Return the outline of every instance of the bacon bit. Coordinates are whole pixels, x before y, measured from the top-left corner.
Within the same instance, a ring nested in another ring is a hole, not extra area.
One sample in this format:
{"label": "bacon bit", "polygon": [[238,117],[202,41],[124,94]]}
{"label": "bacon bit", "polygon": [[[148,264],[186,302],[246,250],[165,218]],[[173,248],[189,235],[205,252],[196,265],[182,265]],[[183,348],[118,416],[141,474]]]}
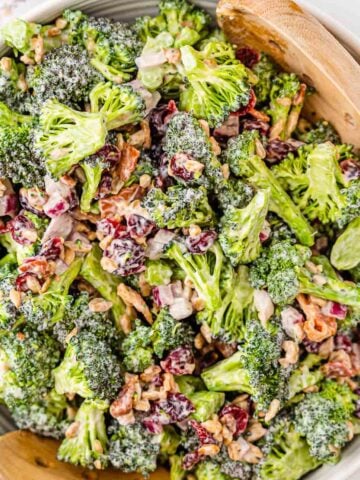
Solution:
{"label": "bacon bit", "polygon": [[135,200],[141,200],[145,192],[138,184],[134,184],[130,187],[127,187],[121,190],[119,194],[115,195],[105,198],[99,200],[99,206],[101,214],[101,218],[110,218],[114,220],[119,219],[124,215],[124,206]]}
{"label": "bacon bit", "polygon": [[121,158],[119,164],[117,168],[117,174],[120,180],[124,182],[128,180],[135,169],[137,165],[138,160],[140,156],[140,151],[125,141],[121,153]]}
{"label": "bacon bit", "polygon": [[268,123],[270,121],[270,117],[263,112],[260,111],[255,109],[256,108],[251,108],[248,112],[249,115],[262,122]]}
{"label": "bacon bit", "polygon": [[127,374],[127,382],[122,388],[117,398],[110,406],[110,413],[113,418],[117,418],[131,412],[132,408],[133,397],[136,391],[136,384],[138,381],[138,376]]}
{"label": "bacon bit", "polygon": [[308,339],[315,342],[320,342],[336,334],[337,328],[336,320],[321,313],[320,306],[314,303],[314,299],[311,297],[306,298],[306,296],[300,293],[296,298],[307,319],[304,324],[304,331]]}
{"label": "bacon bit", "polygon": [[[140,123],[140,130],[139,130],[130,136],[129,143],[131,145],[138,148],[149,149],[151,146],[151,134],[149,124],[150,123],[146,120],[142,120]],[[123,148],[124,150],[124,145]]]}
{"label": "bacon bit", "polygon": [[123,415],[118,416],[116,419],[119,424],[125,426],[132,424],[134,424],[136,420],[134,414],[132,410],[128,413]]}
{"label": "bacon bit", "polygon": [[124,302],[126,304],[134,307],[137,311],[141,313],[149,324],[153,324],[153,320],[151,312],[145,301],[139,293],[122,283],[120,283],[117,290],[117,293]]}
{"label": "bacon bit", "polygon": [[332,378],[346,377],[350,377],[354,375],[351,358],[349,354],[343,350],[338,350],[331,353],[328,364],[327,363],[321,367],[323,372],[327,377]]}
{"label": "bacon bit", "polygon": [[48,276],[53,274],[55,270],[53,262],[49,262],[46,258],[42,257],[30,257],[25,259],[22,265],[19,266],[19,271],[22,273],[31,273],[35,274],[38,278],[44,278]]}

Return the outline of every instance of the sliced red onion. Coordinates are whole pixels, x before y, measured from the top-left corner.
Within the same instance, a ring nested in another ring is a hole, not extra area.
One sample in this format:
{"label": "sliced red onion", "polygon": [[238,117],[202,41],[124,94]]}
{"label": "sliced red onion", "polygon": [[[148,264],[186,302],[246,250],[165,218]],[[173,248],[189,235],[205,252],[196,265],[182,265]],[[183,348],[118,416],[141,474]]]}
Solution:
{"label": "sliced red onion", "polygon": [[128,84],[132,86],[134,90],[138,92],[141,95],[145,102],[145,116],[147,116],[157,105],[161,98],[161,96],[159,92],[155,91],[156,92],[151,92],[147,90],[139,80],[134,80],[128,83]]}
{"label": "sliced red onion", "polygon": [[355,180],[360,178],[360,162],[354,159],[350,158],[351,159],[346,159],[340,162],[340,166],[346,181],[348,181]]}
{"label": "sliced red onion", "polygon": [[328,301],[322,308],[321,310],[323,314],[334,318],[342,320],[346,318],[347,314],[347,306],[336,302]]}
{"label": "sliced red onion", "polygon": [[352,342],[350,337],[344,334],[337,334],[335,337],[335,350],[343,350],[347,352],[347,353],[351,353],[352,351]]}
{"label": "sliced red onion", "polygon": [[167,61],[166,57],[163,51],[159,51],[161,52],[149,53],[145,53],[135,59],[135,62],[138,68],[138,69],[142,69],[154,67],[159,66],[163,64]]}
{"label": "sliced red onion", "polygon": [[274,305],[268,292],[264,290],[254,290],[254,305],[256,310],[257,310],[260,322],[265,326],[267,322],[271,317],[274,313]]}
{"label": "sliced red onion", "polygon": [[172,291],[171,285],[163,285],[152,288],[152,292],[153,298],[157,306],[162,307],[171,305],[174,301],[174,297]]}
{"label": "sliced red onion", "polygon": [[191,303],[188,299],[179,297],[181,298],[175,298],[173,303],[169,306],[169,312],[172,317],[177,320],[182,320],[192,315],[193,311],[193,307]]}
{"label": "sliced red onion", "polygon": [[179,280],[177,280],[177,281],[170,284],[174,298],[182,298],[183,296],[183,286],[181,281]]}
{"label": "sliced red onion", "polygon": [[160,229],[153,238],[149,239],[146,251],[145,250],[145,255],[152,260],[156,260],[160,258],[165,246],[169,243],[176,237],[176,233],[169,230],[164,229]]}
{"label": "sliced red onion", "polygon": [[281,311],[281,320],[282,326],[289,337],[295,340],[302,340],[299,337],[303,336],[301,326],[304,321],[304,317],[298,310],[290,306]]}
{"label": "sliced red onion", "polygon": [[57,259],[55,262],[55,274],[57,275],[61,275],[67,270],[69,266],[62,260],[61,259]]}
{"label": "sliced red onion", "polygon": [[52,219],[49,224],[43,236],[42,241],[42,245],[46,242],[55,237],[60,237],[65,240],[71,233],[73,227],[74,221],[72,217],[66,213]]}
{"label": "sliced red onion", "polygon": [[266,241],[270,238],[271,234],[271,229],[270,224],[266,221],[265,221],[262,229],[259,235],[260,240],[262,243]]}

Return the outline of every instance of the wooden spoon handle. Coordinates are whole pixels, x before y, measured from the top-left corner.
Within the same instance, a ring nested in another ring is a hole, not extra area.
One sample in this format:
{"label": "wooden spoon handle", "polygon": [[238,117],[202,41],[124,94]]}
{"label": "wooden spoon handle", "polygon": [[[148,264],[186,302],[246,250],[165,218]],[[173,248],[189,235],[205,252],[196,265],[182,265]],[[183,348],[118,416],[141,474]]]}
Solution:
{"label": "wooden spoon handle", "polygon": [[[7,434],[0,437],[0,480],[114,480],[118,479],[127,480],[142,480],[143,476],[139,474],[124,474],[115,470],[100,471],[74,467],[74,466],[61,462],[56,459],[56,453],[60,442],[51,439],[45,438],[23,431],[16,431]],[[154,474],[150,475],[150,480],[169,480],[169,474],[163,469],[159,469]]]}
{"label": "wooden spoon handle", "polygon": [[224,30],[230,41],[238,45],[250,45],[269,54],[286,70],[295,72],[309,85],[314,87],[317,93],[306,101],[307,116],[324,118],[333,124],[345,142],[352,143],[360,149],[360,67],[345,49],[317,20],[294,2],[289,0],[220,0],[217,9],[218,22]]}

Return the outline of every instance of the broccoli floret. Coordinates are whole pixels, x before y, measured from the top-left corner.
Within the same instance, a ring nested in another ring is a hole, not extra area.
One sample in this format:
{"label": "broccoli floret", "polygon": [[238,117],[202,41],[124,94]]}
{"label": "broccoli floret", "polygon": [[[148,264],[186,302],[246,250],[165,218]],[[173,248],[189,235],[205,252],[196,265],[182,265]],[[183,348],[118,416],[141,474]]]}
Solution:
{"label": "broccoli floret", "polygon": [[218,64],[237,64],[238,60],[236,58],[236,54],[233,45],[227,42],[225,38],[216,38],[216,36],[212,36],[205,39],[200,45],[202,54],[204,59],[210,59],[214,60]]}
{"label": "broccoli floret", "polygon": [[281,401],[284,397],[286,392],[286,372],[280,368],[278,361],[281,356],[281,334],[271,334],[261,326],[257,320],[254,320],[248,323],[245,341],[239,348],[238,352],[203,371],[201,376],[208,390],[213,391],[240,391],[248,393],[252,396],[257,403],[260,410],[268,408],[272,400],[277,399]]}
{"label": "broccoli floret", "polygon": [[267,450],[267,455],[259,466],[258,475],[261,480],[297,480],[303,477],[307,473],[317,468],[322,463],[310,454],[308,445],[298,432],[295,431],[293,423],[286,416],[276,420],[276,422],[269,431],[265,439],[265,445],[263,450]]}
{"label": "broccoli floret", "polygon": [[175,261],[184,272],[187,278],[191,280],[200,298],[202,298],[210,311],[214,311],[222,306],[220,283],[221,273],[224,261],[224,256],[220,246],[216,241],[205,254],[192,254],[184,252],[179,242],[173,242],[166,252],[168,257]]}
{"label": "broccoli floret", "polygon": [[135,60],[140,52],[142,44],[134,29],[125,23],[115,22],[107,18],[101,17],[96,18],[88,16],[81,12],[74,12],[70,10],[66,10],[63,15],[69,23],[68,29],[70,30],[69,41],[72,43],[83,45],[88,51],[91,58],[91,64],[107,79],[115,83],[122,83],[131,79],[136,69]]}
{"label": "broccoli floret", "polygon": [[161,228],[169,228],[171,229],[184,227],[188,227],[193,224],[210,226],[214,220],[214,214],[208,202],[207,191],[204,187],[194,188],[177,185],[170,187],[165,193],[159,188],[152,188],[143,201],[143,206],[148,212],[153,221]]}
{"label": "broccoli floret", "polygon": [[0,61],[0,101],[3,102],[11,108],[17,111],[25,111],[28,103],[27,86],[25,79],[25,66],[21,63],[17,63],[14,59],[7,57],[3,57]]}
{"label": "broccoli floret", "polygon": [[55,340],[45,333],[35,331],[27,326],[17,330],[12,330],[2,334],[1,338],[0,357],[1,368],[4,373],[1,379],[0,389],[2,397],[8,405],[10,409],[20,400],[25,401],[37,398],[53,387],[53,382],[52,371],[58,363],[60,359],[60,352],[59,345]]}
{"label": "broccoli floret", "polygon": [[195,408],[195,411],[191,414],[191,418],[193,418],[199,422],[204,422],[210,419],[213,415],[217,413],[223,405],[225,401],[225,394],[221,392],[210,392],[205,390],[203,391],[198,391],[187,395],[187,397],[191,402]]}
{"label": "broccoli floret", "polygon": [[292,153],[280,165],[273,167],[273,173],[285,189],[291,194],[292,198],[304,214],[311,220],[319,219],[323,223],[334,222],[340,216],[342,208],[345,206],[345,201],[340,192],[340,187],[338,183],[343,184],[342,176],[337,159],[336,147],[329,142],[311,146],[307,146],[299,150],[296,159]]}
{"label": "broccoli floret", "polygon": [[147,368],[154,363],[151,336],[151,328],[143,324],[139,321],[137,321],[132,330],[122,343],[121,349],[124,355],[123,361],[126,371],[137,373],[141,373]]}
{"label": "broccoli floret", "polygon": [[37,329],[42,330],[51,329],[57,322],[61,322],[64,317],[65,312],[72,300],[72,296],[68,294],[72,284],[78,275],[80,271],[82,263],[82,259],[75,259],[63,274],[57,278],[53,278],[48,288],[44,293],[36,294],[28,293],[23,300],[19,309],[24,316],[27,322]]}
{"label": "broccoli floret", "polygon": [[145,44],[149,37],[154,38],[162,32],[166,30],[166,22],[164,18],[160,15],[155,17],[145,16],[137,17],[133,25],[134,29],[141,41]]}
{"label": "broccoli floret", "polygon": [[229,480],[232,478],[222,472],[219,464],[209,461],[203,461],[196,467],[195,474],[197,480]]}
{"label": "broccoli floret", "polygon": [[83,330],[69,340],[62,363],[54,370],[55,388],[58,393],[64,393],[77,394],[85,398],[113,399],[117,395],[122,383],[122,373],[119,361],[112,352],[110,347],[104,340],[100,340],[93,332]]}
{"label": "broccoli floret", "polygon": [[[43,53],[39,53],[39,43],[33,40],[42,39],[42,49],[44,53],[59,47],[65,40],[66,33],[61,31],[58,34],[54,35],[54,25],[42,25],[16,18],[5,24],[1,29],[1,37],[5,40],[6,44],[14,50],[16,55],[19,51],[26,58],[37,63],[41,62]],[[50,30],[52,34],[48,34]]]}
{"label": "broccoli floret", "polygon": [[280,137],[281,141],[289,139],[297,126],[298,121],[304,102],[306,86],[300,82],[299,78],[293,73],[281,73],[272,80],[272,87],[270,93],[270,106],[268,112],[272,120],[271,137],[274,138]]}
{"label": "broccoli floret", "polygon": [[248,274],[248,270],[244,265],[235,272],[229,265],[222,269],[220,284],[222,301],[220,307],[215,310],[211,310],[208,306],[202,311],[197,314],[197,320],[201,323],[206,322],[210,329],[213,336],[218,337],[229,342],[236,341],[238,342],[243,339],[246,321],[250,312],[253,299],[253,290],[249,283]]}
{"label": "broccoli floret", "polygon": [[360,262],[360,247],[357,241],[360,233],[360,217],[357,217],[349,223],[344,231],[337,239],[331,250],[330,260],[332,265],[339,270],[350,270],[356,267]]}
{"label": "broccoli floret", "polygon": [[253,478],[252,473],[252,466],[244,462],[240,461],[231,460],[229,456],[227,448],[223,445],[218,455],[212,458],[212,460],[219,464],[221,474],[227,475],[226,479],[249,480]]}
{"label": "broccoli floret", "polygon": [[183,461],[183,458],[179,455],[172,455],[169,460],[170,466],[170,480],[184,480],[187,474],[187,471],[183,469],[182,465]]}
{"label": "broccoli floret", "polygon": [[175,454],[179,445],[181,441],[181,436],[177,432],[173,426],[169,425],[164,427],[162,432],[160,435],[160,460],[163,464],[163,462],[169,459],[169,457]]}
{"label": "broccoli floret", "polygon": [[250,184],[259,189],[270,189],[270,200],[269,209],[285,221],[294,232],[297,237],[302,244],[311,246],[314,242],[312,229],[311,228],[301,213],[298,207],[294,204],[272,172],[265,164],[263,160],[256,154],[256,145],[259,140],[259,134],[256,130],[242,132],[242,134],[229,140],[227,148],[223,153],[223,162],[229,164],[232,171],[236,176],[244,177]]}
{"label": "broccoli floret", "polygon": [[109,407],[108,402],[101,400],[95,399],[93,400],[85,400],[81,405],[76,415],[75,420],[77,427],[75,435],[69,436],[64,439],[59,448],[57,456],[59,460],[63,461],[84,467],[102,469],[106,467],[108,462],[107,453],[108,440],[104,416]]}
{"label": "broccoli floret", "polygon": [[44,157],[47,169],[55,177],[59,177],[69,171],[73,166],[86,157],[96,152],[104,146],[106,138],[107,132],[105,124],[105,116],[101,113],[94,113],[78,112],[60,103],[55,99],[47,101],[41,110],[40,119],[40,130],[36,144]]}
{"label": "broccoli floret", "polygon": [[94,154],[89,157],[82,162],[81,166],[85,176],[85,181],[82,187],[82,192],[80,201],[80,205],[81,211],[86,212],[91,211],[93,202],[100,184],[103,172],[110,166],[110,163],[105,161],[103,155],[98,155]]}
{"label": "broccoli floret", "polygon": [[241,209],[229,208],[224,214],[221,220],[219,242],[227,258],[229,258],[232,265],[236,266],[240,264],[245,264],[253,261],[259,256],[261,247],[260,237],[260,233],[263,228],[268,209],[270,196],[268,190],[259,191],[245,208]]}
{"label": "broccoli floret", "polygon": [[[41,245],[41,240],[44,232],[48,224],[48,219],[39,216],[29,211],[23,210],[13,220],[15,227],[18,221],[22,227],[11,232],[0,234],[0,244],[6,248],[8,252],[14,254],[19,266],[23,263],[26,258],[36,255]],[[17,236],[21,238],[22,228],[24,228],[28,229],[29,235],[24,242],[18,239]]]}
{"label": "broccoli floret", "polygon": [[190,325],[185,322],[175,320],[168,312],[166,309],[162,309],[157,316],[157,317],[151,328],[151,338],[154,353],[161,359],[165,353],[180,346],[192,346],[194,338],[194,333]]}
{"label": "broccoli floret", "polygon": [[251,200],[254,194],[252,187],[243,182],[239,179],[231,177],[227,180],[224,180],[217,183],[216,188],[216,198],[222,211],[225,212],[229,207],[240,208],[244,208]]}
{"label": "broccoli floret", "polygon": [[146,269],[144,274],[146,282],[151,286],[167,285],[170,283],[172,275],[173,275],[173,271],[169,262],[165,260],[161,259],[162,260],[148,260],[146,264]]}
{"label": "broccoli floret", "polygon": [[139,423],[135,423],[125,426],[120,426],[117,422],[113,422],[109,429],[109,459],[112,466],[119,469],[124,472],[136,472],[143,475],[147,475],[155,470],[157,466],[157,457],[160,451],[160,445],[158,437],[148,432],[148,430]]}
{"label": "broccoli floret", "polygon": [[357,397],[346,384],[341,385],[335,381],[329,380],[324,383],[320,392],[308,394],[305,397],[295,408],[295,428],[301,435],[306,437],[306,440],[309,445],[311,455],[320,461],[333,463],[339,460],[340,450],[349,440],[349,436],[350,428],[349,423],[351,416],[355,409],[355,405],[352,401]]}
{"label": "broccoli floret", "polygon": [[263,104],[269,100],[269,98],[273,80],[277,72],[277,67],[268,55],[261,53],[260,59],[251,70],[256,74],[258,80],[254,87],[254,89],[258,104]]}
{"label": "broccoli floret", "polygon": [[52,390],[44,396],[35,399],[34,397],[25,401],[21,400],[17,401],[10,405],[11,414],[18,428],[24,430],[29,430],[43,436],[59,439],[63,437],[66,429],[69,425],[69,421],[67,417],[67,411],[68,405],[65,396],[57,394],[55,390]]}
{"label": "broccoli floret", "polygon": [[181,47],[181,55],[183,74],[186,78],[188,85],[186,89],[180,93],[180,108],[186,111],[191,111],[198,118],[207,120],[210,126],[214,127],[221,125],[231,112],[237,111],[242,106],[248,104],[250,96],[250,88],[245,67],[240,63],[228,65],[224,64],[216,64],[210,65],[204,62],[202,54],[196,51],[190,46]]}
{"label": "broccoli floret", "polygon": [[18,320],[18,313],[14,303],[10,299],[10,293],[15,287],[15,282],[18,274],[14,258],[9,255],[3,258],[9,257],[9,261],[0,267],[0,331],[4,329],[7,330],[12,329]]}
{"label": "broccoli floret", "polygon": [[119,351],[122,338],[121,332],[115,327],[114,323],[110,317],[108,312],[92,312],[89,307],[90,298],[88,292],[82,292],[77,298],[67,304],[63,319],[55,323],[53,327],[53,334],[59,342],[66,346],[68,336],[75,327],[79,333],[82,330],[90,331],[100,339],[106,341],[112,347],[114,351]]}
{"label": "broccoli floret", "polygon": [[145,102],[142,96],[134,90],[132,86],[128,85],[119,86],[109,83],[100,83],[94,87],[90,94],[91,111],[95,113],[103,113],[106,119],[106,126],[108,130],[115,129],[128,124],[138,123],[143,117],[145,113]]}
{"label": "broccoli floret", "polygon": [[288,398],[291,399],[296,395],[301,392],[305,389],[312,386],[316,385],[324,379],[324,374],[320,369],[322,357],[314,354],[308,354],[300,363],[298,367],[294,370],[292,372],[289,378],[288,394]]}
{"label": "broccoli floret", "polygon": [[359,216],[360,202],[360,181],[352,181],[347,188],[341,189],[340,193],[345,201],[345,205],[341,212],[341,214],[336,223],[341,228],[345,227],[346,225]]}
{"label": "broccoli floret", "polygon": [[308,128],[301,129],[299,127],[295,133],[297,138],[301,141],[307,144],[318,144],[328,142],[335,144],[340,144],[340,138],[338,134],[332,125],[328,122],[324,120],[321,120],[312,125],[309,124]]}
{"label": "broccoli floret", "polygon": [[40,113],[42,106],[50,99],[56,99],[63,104],[78,109],[82,106],[83,102],[87,101],[91,90],[103,77],[91,66],[89,57],[85,49],[79,46],[64,45],[45,55],[43,62],[38,65],[29,67],[27,73],[27,82],[32,91],[31,112],[35,114]]}
{"label": "broccoli floret", "polygon": [[195,392],[205,390],[205,386],[203,382],[200,377],[196,377],[191,375],[180,375],[182,376],[177,376],[175,379],[178,385],[180,392],[186,396]]}
{"label": "broccoli floret", "polygon": [[121,330],[120,320],[125,311],[125,307],[121,299],[117,294],[117,288],[120,282],[117,277],[105,271],[101,266],[102,251],[98,245],[98,244],[93,243],[91,252],[86,257],[84,261],[80,272],[80,276],[96,289],[103,298],[112,303],[112,315],[118,330]]}

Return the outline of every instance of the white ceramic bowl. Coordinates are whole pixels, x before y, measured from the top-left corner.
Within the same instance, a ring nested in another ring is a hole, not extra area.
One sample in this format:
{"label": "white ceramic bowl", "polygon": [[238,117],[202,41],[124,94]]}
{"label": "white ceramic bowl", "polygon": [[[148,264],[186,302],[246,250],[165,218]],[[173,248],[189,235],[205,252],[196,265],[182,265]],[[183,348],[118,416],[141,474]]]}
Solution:
{"label": "white ceramic bowl", "polygon": [[[119,20],[130,21],[140,15],[151,15],[157,12],[157,0],[117,0],[45,0],[39,5],[26,12],[22,16],[25,20],[43,23],[53,20],[66,8],[83,9],[87,14],[106,16]],[[340,463],[335,466],[326,466],[307,476],[307,480],[360,480],[360,436],[347,447]],[[297,0],[302,5],[322,22],[344,45],[355,57],[360,60],[360,39],[355,36],[335,19],[324,13],[318,8],[312,4],[310,0]],[[215,13],[216,0],[191,0],[213,14]],[[6,51],[6,47],[0,42],[0,56]],[[9,424],[6,420],[2,421],[0,417],[0,425],[5,427]],[[355,6],[358,0],[354,0],[354,8],[359,8]]]}

